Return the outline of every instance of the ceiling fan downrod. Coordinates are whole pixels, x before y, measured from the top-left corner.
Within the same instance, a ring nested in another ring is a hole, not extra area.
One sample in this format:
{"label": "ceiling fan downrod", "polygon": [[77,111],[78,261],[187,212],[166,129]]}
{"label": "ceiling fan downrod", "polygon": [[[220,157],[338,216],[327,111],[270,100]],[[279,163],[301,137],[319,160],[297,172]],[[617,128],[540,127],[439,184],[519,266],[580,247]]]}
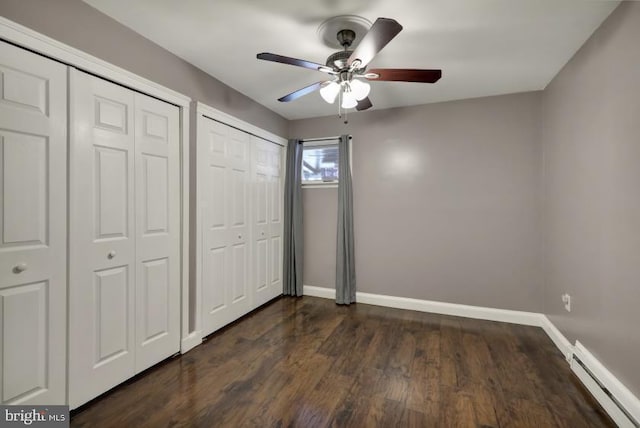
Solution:
{"label": "ceiling fan downrod", "polygon": [[344,29],[340,31],[339,31],[336,36],[340,45],[344,48],[345,52],[351,45],[355,39],[356,35],[355,32],[349,29]]}

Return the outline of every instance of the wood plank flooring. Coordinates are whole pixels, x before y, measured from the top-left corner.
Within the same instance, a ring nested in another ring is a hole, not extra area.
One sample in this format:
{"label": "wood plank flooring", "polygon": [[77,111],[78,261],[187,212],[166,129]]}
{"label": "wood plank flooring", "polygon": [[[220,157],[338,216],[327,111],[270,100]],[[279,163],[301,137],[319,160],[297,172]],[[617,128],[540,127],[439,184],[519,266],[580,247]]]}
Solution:
{"label": "wood plank flooring", "polygon": [[324,299],[305,297],[278,299],[218,333],[190,352],[151,369],[74,412],[71,422],[72,427],[331,427],[603,427],[615,426],[572,374],[562,356],[542,330],[538,328],[399,310],[360,304],[344,307]]}

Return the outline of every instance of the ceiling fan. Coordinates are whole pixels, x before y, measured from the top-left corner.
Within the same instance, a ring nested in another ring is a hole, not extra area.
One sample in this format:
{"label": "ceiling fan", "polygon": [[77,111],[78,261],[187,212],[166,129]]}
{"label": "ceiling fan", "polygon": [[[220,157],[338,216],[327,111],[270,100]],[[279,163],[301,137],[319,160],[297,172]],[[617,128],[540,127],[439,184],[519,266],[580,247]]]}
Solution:
{"label": "ceiling fan", "polygon": [[373,69],[367,70],[367,66],[372,60],[403,28],[397,21],[387,18],[378,18],[353,51],[349,49],[356,38],[356,33],[350,29],[343,29],[337,32],[336,38],[344,50],[333,53],[327,59],[325,65],[313,62],[270,53],[261,53],[257,55],[258,59],[292,65],[322,72],[332,76],[329,80],[320,81],[277,99],[282,102],[289,102],[318,90],[325,101],[332,104],[339,98],[339,106],[344,109],[355,108],[360,111],[372,108],[372,103],[368,96],[371,88],[363,79],[370,81],[395,81],[429,83],[434,83],[440,79],[442,74],[441,70],[417,69]]}

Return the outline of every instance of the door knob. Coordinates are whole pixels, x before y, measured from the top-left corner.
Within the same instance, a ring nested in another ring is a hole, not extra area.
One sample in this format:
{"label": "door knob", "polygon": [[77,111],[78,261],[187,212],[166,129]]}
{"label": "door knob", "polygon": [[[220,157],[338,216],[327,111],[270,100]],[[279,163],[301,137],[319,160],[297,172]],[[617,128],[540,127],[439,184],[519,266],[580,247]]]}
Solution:
{"label": "door knob", "polygon": [[20,263],[13,268],[14,273],[18,274],[23,272],[23,271],[27,270],[27,264],[25,263]]}
{"label": "door knob", "polygon": [[113,259],[116,255],[116,251],[115,250],[111,250],[107,255],[107,256],[109,259]]}
{"label": "door knob", "polygon": [[238,235],[238,239],[242,239],[242,235]]}
{"label": "door knob", "polygon": [[261,235],[263,236],[266,234],[263,232],[261,232]]}

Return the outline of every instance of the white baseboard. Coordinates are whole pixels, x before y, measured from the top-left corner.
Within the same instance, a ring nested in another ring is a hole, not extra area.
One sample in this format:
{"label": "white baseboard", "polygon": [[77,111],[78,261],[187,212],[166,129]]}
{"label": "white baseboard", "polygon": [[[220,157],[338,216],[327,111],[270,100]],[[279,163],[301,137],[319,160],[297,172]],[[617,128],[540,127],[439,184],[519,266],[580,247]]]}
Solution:
{"label": "white baseboard", "polygon": [[574,348],[569,341],[555,326],[544,314],[540,314],[541,318],[541,326],[545,332],[554,343],[556,346],[562,353],[567,361],[567,362],[571,362],[572,357],[574,350]]}
{"label": "white baseboard", "polygon": [[336,293],[334,289],[323,287],[312,286],[308,285],[303,285],[303,295],[323,298],[330,299],[335,299]]}
{"label": "white baseboard", "polygon": [[[359,292],[356,292],[356,298],[357,302],[374,305],[402,309],[456,316],[478,319],[511,323],[524,325],[541,326],[541,314],[529,312],[508,310],[449,303],[383,295]],[[304,285],[303,294],[306,295],[324,298],[335,299],[335,290],[329,288],[310,286]]]}
{"label": "white baseboard", "polygon": [[[587,371],[574,359],[571,360],[571,368],[584,385],[602,406],[618,426],[632,428],[636,426],[629,417],[635,420],[635,424],[640,423],[640,400],[630,391],[591,353],[577,340],[574,349],[574,353],[586,367]],[[629,415],[628,417],[620,408],[621,406]],[[607,389],[611,396],[606,394],[603,388]]]}
{"label": "white baseboard", "polygon": [[180,350],[181,354],[184,354],[195,347],[202,343],[202,335],[201,331],[196,331],[191,333],[185,337],[181,341],[181,346]]}

